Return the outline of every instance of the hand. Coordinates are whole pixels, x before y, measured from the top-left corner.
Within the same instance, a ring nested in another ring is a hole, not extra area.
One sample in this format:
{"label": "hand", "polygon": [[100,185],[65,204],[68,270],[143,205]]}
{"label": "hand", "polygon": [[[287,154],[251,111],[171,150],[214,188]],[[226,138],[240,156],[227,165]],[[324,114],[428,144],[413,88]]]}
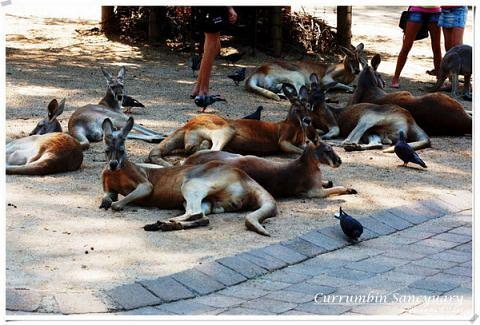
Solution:
{"label": "hand", "polygon": [[228,19],[230,24],[234,24],[236,22],[238,17],[236,12],[235,11],[232,7],[229,7],[228,10]]}

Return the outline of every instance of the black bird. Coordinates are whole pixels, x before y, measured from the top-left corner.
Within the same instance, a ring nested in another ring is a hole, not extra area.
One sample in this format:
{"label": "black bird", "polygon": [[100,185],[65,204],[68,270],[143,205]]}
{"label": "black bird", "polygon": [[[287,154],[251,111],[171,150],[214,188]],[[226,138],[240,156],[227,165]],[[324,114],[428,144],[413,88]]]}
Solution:
{"label": "black bird", "polygon": [[202,108],[203,109],[199,112],[204,112],[207,107],[218,101],[225,101],[226,103],[226,99],[225,99],[219,95],[200,95],[195,97],[194,101],[197,106]]}
{"label": "black bird", "polygon": [[123,97],[122,106],[126,108],[124,112],[126,113],[130,113],[132,108],[135,107],[145,107],[142,103],[135,99],[127,95],[124,95]]}
{"label": "black bird", "polygon": [[238,53],[234,53],[224,56],[220,56],[220,59],[226,60],[228,62],[232,64],[233,64],[239,61],[246,53],[247,52],[236,52]]}
{"label": "black bird", "polygon": [[263,106],[259,106],[254,113],[248,115],[242,118],[243,119],[261,120],[261,111],[263,110]]}
{"label": "black bird", "polygon": [[335,215],[335,218],[339,219],[342,230],[347,237],[355,241],[357,241],[360,236],[362,235],[363,231],[363,227],[360,222],[343,211],[341,207],[340,206],[339,215],[339,216]]}
{"label": "black bird", "polygon": [[246,68],[241,68],[243,69],[238,70],[233,73],[228,75],[227,77],[233,80],[238,87],[239,83],[245,79]]}
{"label": "black bird", "polygon": [[406,142],[405,137],[403,131],[400,131],[399,135],[399,139],[395,145],[394,150],[397,156],[404,162],[403,167],[406,167],[409,162],[420,165],[424,168],[427,168],[427,165],[422,161],[418,155],[408,143]]}
{"label": "black bird", "polygon": [[192,74],[194,78],[195,76],[195,71],[198,71],[200,67],[202,57],[197,54],[194,54],[194,56],[193,54],[189,60],[189,65],[192,70]]}

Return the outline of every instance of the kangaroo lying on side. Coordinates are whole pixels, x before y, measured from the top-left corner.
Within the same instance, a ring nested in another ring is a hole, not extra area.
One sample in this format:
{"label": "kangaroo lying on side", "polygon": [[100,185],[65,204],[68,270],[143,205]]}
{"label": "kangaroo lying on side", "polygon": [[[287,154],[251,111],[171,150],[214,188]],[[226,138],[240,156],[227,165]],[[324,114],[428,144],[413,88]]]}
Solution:
{"label": "kangaroo lying on side", "polygon": [[471,98],[471,86],[472,64],[472,46],[462,44],[455,46],[448,50],[442,59],[439,71],[437,75],[437,81],[434,87],[426,88],[430,92],[435,92],[439,90],[447,78],[450,77],[452,82],[451,96],[455,98],[457,97],[458,81],[458,75],[464,75],[464,97]]}
{"label": "kangaroo lying on side", "polygon": [[325,188],[331,186],[331,182],[322,181],[322,176],[320,168],[320,164],[325,164],[335,168],[341,166],[341,159],[334,151],[330,145],[322,142],[316,146],[310,144],[306,147],[302,155],[293,161],[285,162],[277,162],[254,156],[244,156],[221,151],[200,151],[191,156],[184,161],[184,165],[197,165],[212,161],[220,161],[225,164],[244,171],[275,197],[305,196],[311,198],[322,198],[337,194],[356,194],[357,192],[353,189],[340,186],[329,188]]}
{"label": "kangaroo lying on side", "polygon": [[[113,131],[113,123],[108,119],[104,120],[103,124],[107,163],[102,173],[102,182],[105,195],[100,206],[105,209],[121,210],[128,204],[133,203],[144,206],[154,206],[164,209],[175,209],[185,206],[185,213],[168,221],[146,226],[146,230],[175,230],[184,229],[208,225],[209,221],[205,214],[252,209],[256,210],[246,216],[245,221],[247,228],[263,235],[270,235],[261,224],[266,218],[274,217],[277,212],[275,200],[270,194],[244,172],[219,162],[212,162],[196,166],[183,166],[160,168],[141,167],[130,162],[127,157],[124,143],[133,125],[133,118],[129,118],[124,128],[117,132]],[[122,199],[117,201],[119,194],[124,195]]]}
{"label": "kangaroo lying on side", "polygon": [[[68,124],[69,133],[77,139],[84,149],[88,149],[91,142],[98,142],[102,140],[102,123],[107,117],[111,120],[115,128],[122,128],[128,119],[128,116],[121,111],[122,103],[124,95],[124,88],[125,68],[122,66],[116,79],[102,68],[102,71],[107,81],[107,89],[106,94],[97,105],[90,104],[79,108],[71,115]],[[138,125],[134,125],[133,129],[141,134],[129,134],[129,139],[137,139],[149,142],[158,143],[166,137],[156,132]]]}
{"label": "kangaroo lying on side", "polygon": [[360,71],[360,65],[364,66],[367,62],[363,52],[364,46],[361,42],[353,51],[343,48],[346,55],[342,63],[336,64],[317,63],[300,61],[291,63],[283,61],[278,61],[261,65],[253,74],[249,76],[245,83],[246,89],[268,98],[279,101],[281,97],[277,94],[281,91],[282,84],[289,83],[295,86],[298,91],[301,86],[310,86],[309,77],[313,72],[322,79],[322,83],[326,84],[336,80],[337,83],[335,87],[349,91],[353,91],[353,87],[346,85],[352,82]]}
{"label": "kangaroo lying on side", "polygon": [[258,155],[266,155],[280,152],[301,154],[306,141],[305,128],[311,123],[308,114],[308,92],[304,86],[300,88],[300,95],[292,85],[285,84],[282,89],[291,102],[289,113],[284,121],[274,123],[270,122],[247,119],[227,119],[214,115],[205,114],[197,116],[175,131],[150,152],[147,162],[155,163],[167,166],[172,165],[162,158],[177,149],[184,149],[187,154],[191,154],[199,150],[201,144],[205,139],[212,144],[210,149],[216,151],[223,150],[238,153],[252,153]]}
{"label": "kangaroo lying on side", "polygon": [[[320,138],[325,139],[331,139],[340,136],[346,138],[343,142],[344,149],[349,151],[356,150],[381,149],[384,144],[391,144],[397,142],[399,132],[402,131],[406,134],[411,146],[415,149],[425,148],[430,146],[430,140],[428,136],[416,123],[410,113],[406,110],[396,105],[380,105],[364,103],[352,105],[342,108],[334,108],[325,103],[325,94],[331,86],[331,84],[321,88],[317,84],[318,78],[312,74],[312,88],[309,99],[311,106],[312,127],[321,130],[324,135]],[[384,150],[386,152],[393,152],[393,146]]]}
{"label": "kangaroo lying on side", "polygon": [[414,96],[409,92],[403,91],[386,94],[383,88],[385,83],[377,71],[381,59],[378,54],[371,59],[371,67],[367,67],[360,73],[357,84],[357,87],[349,104],[364,103],[372,103],[381,105],[388,104],[395,104],[409,111],[419,126],[430,136],[437,135],[463,135],[472,133],[472,119],[465,111],[461,104],[447,95],[438,92],[421,96]]}
{"label": "kangaroo lying on side", "polygon": [[55,98],[48,104],[48,114],[47,118],[42,119],[36,126],[29,135],[40,135],[48,133],[58,132],[62,132],[62,127],[57,118],[63,113],[65,104],[65,99],[61,100],[60,105]]}

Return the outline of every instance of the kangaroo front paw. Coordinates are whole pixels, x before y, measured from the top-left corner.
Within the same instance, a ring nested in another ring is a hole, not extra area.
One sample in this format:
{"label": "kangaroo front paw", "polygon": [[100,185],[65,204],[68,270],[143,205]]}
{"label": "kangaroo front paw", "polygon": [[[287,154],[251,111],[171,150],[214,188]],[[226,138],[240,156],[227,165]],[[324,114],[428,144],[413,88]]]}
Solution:
{"label": "kangaroo front paw", "polygon": [[112,210],[116,211],[120,211],[123,210],[124,206],[125,205],[121,204],[118,200],[118,202],[115,202],[111,204],[111,206]]}
{"label": "kangaroo front paw", "polygon": [[344,143],[346,142],[342,143],[343,147],[345,151],[359,151],[361,150],[361,146],[359,144],[355,143]]}
{"label": "kangaroo front paw", "polygon": [[103,209],[107,210],[112,206],[112,202],[113,203],[111,198],[107,197],[103,198],[100,206],[98,207],[101,209]]}
{"label": "kangaroo front paw", "polygon": [[347,194],[357,194],[358,193],[355,189],[351,188],[347,188]]}

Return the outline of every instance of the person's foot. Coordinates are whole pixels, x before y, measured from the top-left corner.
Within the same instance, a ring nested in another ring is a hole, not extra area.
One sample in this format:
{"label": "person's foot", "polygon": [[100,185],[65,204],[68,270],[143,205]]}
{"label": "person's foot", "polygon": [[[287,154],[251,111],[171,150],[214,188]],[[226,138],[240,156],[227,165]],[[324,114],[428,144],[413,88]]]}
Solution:
{"label": "person's foot", "polygon": [[438,90],[443,91],[451,91],[452,87],[452,84],[449,82],[447,82],[443,84],[442,87]]}
{"label": "person's foot", "polygon": [[392,79],[392,81],[390,87],[392,88],[396,88],[396,89],[400,88],[399,84],[399,80],[397,79]]}
{"label": "person's foot", "polygon": [[432,70],[427,70],[426,72],[428,75],[435,76],[437,75],[437,71],[434,69],[430,69]]}

